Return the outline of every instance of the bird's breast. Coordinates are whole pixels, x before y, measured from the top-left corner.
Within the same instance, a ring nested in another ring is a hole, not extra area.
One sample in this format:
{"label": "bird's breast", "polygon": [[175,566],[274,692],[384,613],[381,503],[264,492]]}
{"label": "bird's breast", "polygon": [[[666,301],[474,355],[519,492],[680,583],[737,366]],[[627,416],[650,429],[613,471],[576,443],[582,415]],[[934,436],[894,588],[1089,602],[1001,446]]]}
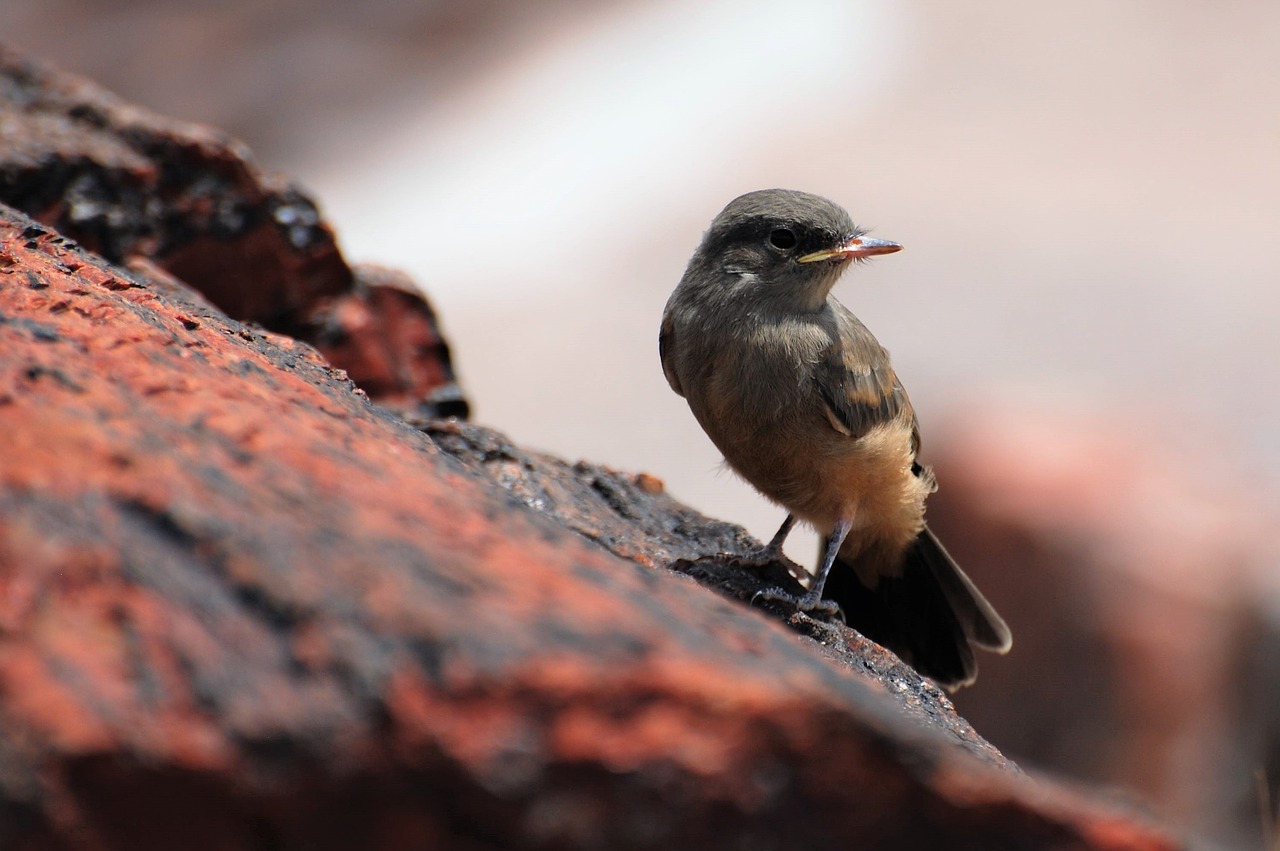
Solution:
{"label": "bird's breast", "polygon": [[911,473],[914,456],[911,415],[907,412],[856,437],[835,429],[816,383],[817,362],[830,341],[817,329],[800,327],[756,329],[752,334],[732,339],[721,338],[721,345],[696,357],[694,374],[681,381],[698,383],[700,392],[688,393],[689,403],[700,424],[723,454],[729,466],[763,494],[821,531],[829,531],[841,515],[854,521],[849,544],[855,548],[873,544],[903,549],[923,528],[924,499],[932,488]]}

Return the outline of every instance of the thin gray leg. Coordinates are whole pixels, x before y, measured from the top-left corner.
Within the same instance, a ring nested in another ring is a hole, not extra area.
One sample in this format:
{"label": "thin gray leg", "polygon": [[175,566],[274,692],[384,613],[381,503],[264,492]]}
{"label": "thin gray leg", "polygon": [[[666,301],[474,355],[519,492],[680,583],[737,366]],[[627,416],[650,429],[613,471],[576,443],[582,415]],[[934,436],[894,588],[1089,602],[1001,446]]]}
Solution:
{"label": "thin gray leg", "polygon": [[841,518],[836,524],[828,540],[823,559],[816,572],[811,586],[803,601],[811,606],[821,599],[827,577],[838,555],[840,549],[852,526],[852,521],[847,518]]}
{"label": "thin gray leg", "polygon": [[792,514],[788,514],[778,530],[765,548],[765,552],[777,556],[781,555],[784,544],[789,534],[796,524],[796,517]]}

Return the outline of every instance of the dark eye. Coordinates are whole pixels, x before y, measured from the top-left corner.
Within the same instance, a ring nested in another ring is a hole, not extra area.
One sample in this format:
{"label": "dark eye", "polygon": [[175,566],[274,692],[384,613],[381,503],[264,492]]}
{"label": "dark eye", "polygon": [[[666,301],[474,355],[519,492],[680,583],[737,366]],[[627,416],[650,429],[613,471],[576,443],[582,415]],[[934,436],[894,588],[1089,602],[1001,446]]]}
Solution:
{"label": "dark eye", "polygon": [[784,228],[779,228],[771,231],[768,237],[769,244],[776,249],[786,251],[795,247],[798,241],[796,236],[791,230]]}

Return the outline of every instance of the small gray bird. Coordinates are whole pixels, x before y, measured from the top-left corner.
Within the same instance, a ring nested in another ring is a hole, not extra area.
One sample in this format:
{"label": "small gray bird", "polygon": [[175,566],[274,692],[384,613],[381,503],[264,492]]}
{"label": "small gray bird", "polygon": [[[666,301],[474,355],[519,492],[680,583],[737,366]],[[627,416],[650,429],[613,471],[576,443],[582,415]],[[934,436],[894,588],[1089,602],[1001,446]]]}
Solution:
{"label": "small gray bird", "polygon": [[[666,306],[658,341],[664,374],[734,471],[789,513],[763,555],[776,559],[797,518],[824,535],[823,554],[808,593],[798,599],[776,588],[763,596],[790,601],[804,612],[831,607],[822,597],[827,587],[853,627],[893,651],[923,674],[952,689],[973,682],[977,669],[973,645],[1004,654],[1011,647],[1011,634],[1001,618],[945,551],[924,523],[925,498],[937,488],[931,471],[916,461],[920,441],[915,414],[885,351],[864,325],[829,293],[851,261],[900,251],[899,244],[865,236],[841,207],[819,196],[778,189],[751,192],[732,201],[713,221]],[[829,589],[826,581],[834,565],[841,567]]]}

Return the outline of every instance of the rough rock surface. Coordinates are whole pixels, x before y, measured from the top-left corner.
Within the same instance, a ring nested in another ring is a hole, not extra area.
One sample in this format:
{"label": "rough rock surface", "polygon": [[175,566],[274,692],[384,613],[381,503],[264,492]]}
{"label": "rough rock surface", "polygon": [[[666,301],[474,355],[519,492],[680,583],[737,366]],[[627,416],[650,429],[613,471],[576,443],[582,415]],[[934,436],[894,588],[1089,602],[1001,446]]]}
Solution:
{"label": "rough rock surface", "polygon": [[944,695],[864,642],[836,642],[825,652],[764,616],[657,565],[673,557],[714,572],[727,561],[709,551],[746,544],[740,532],[672,504],[655,481],[523,452],[489,430],[429,423],[424,432],[376,406],[306,344],[239,324],[157,269],[115,267],[13,211],[0,212],[0,744],[0,848],[829,848],[1180,848],[1161,830],[1016,771],[957,716]]}
{"label": "rough rock surface", "polygon": [[215,130],[172,120],[123,102],[89,81],[42,66],[0,44],[0,201],[23,211],[110,260],[122,263],[142,256],[194,287],[230,316],[314,343],[333,364],[370,383],[365,389],[375,398],[445,416],[466,413],[432,309],[409,282],[379,270],[349,267],[314,202],[293,182],[258,170],[245,147]]}
{"label": "rough rock surface", "polygon": [[308,313],[299,337],[315,345],[328,361],[346,370],[350,378],[376,402],[413,415],[466,418],[470,409],[455,379],[449,349],[441,335],[434,311],[408,277],[399,272],[367,264],[353,266],[354,278],[352,289],[319,299]]}

